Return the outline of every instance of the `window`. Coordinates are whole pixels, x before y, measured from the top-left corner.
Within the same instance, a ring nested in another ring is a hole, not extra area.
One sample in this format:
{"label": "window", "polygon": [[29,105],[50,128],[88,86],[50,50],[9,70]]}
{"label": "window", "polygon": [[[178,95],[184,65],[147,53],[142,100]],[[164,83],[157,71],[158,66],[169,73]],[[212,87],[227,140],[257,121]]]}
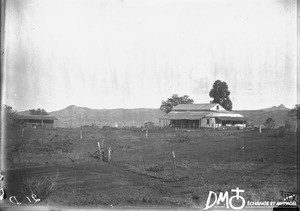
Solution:
{"label": "window", "polygon": [[209,119],[207,119],[207,125],[211,124],[210,123]]}
{"label": "window", "polygon": [[216,109],[219,110],[219,105],[217,105]]}

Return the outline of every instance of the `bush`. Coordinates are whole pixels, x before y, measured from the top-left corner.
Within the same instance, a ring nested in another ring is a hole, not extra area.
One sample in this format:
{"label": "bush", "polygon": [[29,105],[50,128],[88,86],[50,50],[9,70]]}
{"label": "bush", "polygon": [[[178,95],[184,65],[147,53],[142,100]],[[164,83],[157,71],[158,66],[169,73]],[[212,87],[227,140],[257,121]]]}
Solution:
{"label": "bush", "polygon": [[19,122],[16,120],[17,111],[15,110],[10,106],[6,105],[2,105],[1,108],[2,112],[0,112],[0,119],[3,119],[5,124],[3,125],[7,128],[6,129],[14,128],[18,128],[21,126],[17,123]]}
{"label": "bush", "polygon": [[184,133],[182,134],[181,132],[180,134],[176,134],[176,142],[181,143],[190,141],[190,138],[188,133]]}
{"label": "bush", "polygon": [[292,124],[287,120],[285,122],[285,129],[289,131],[291,131],[293,128]]}
{"label": "bush", "polygon": [[60,139],[56,137],[52,139],[50,139],[51,141],[40,139],[35,139],[31,141],[27,142],[20,142],[19,145],[19,152],[24,152],[37,154],[42,153],[54,153],[59,150],[66,153],[71,152],[72,152],[73,148],[73,144],[71,141],[71,140],[63,138],[64,139]]}
{"label": "bush", "polygon": [[278,131],[278,135],[276,136],[281,137],[285,137],[287,134],[287,129],[284,127],[279,127]]}
{"label": "bush", "polygon": [[23,191],[26,196],[30,191],[30,194],[35,194],[37,198],[43,201],[44,200],[52,193],[57,190],[58,186],[57,187],[58,171],[57,169],[57,173],[55,177],[53,178],[49,176],[45,176],[40,178],[31,177],[29,178],[23,179]]}
{"label": "bush", "polygon": [[146,168],[146,171],[155,172],[157,172],[164,171],[164,167],[160,165],[156,164],[157,165],[152,165]]}
{"label": "bush", "polygon": [[151,129],[155,127],[155,124],[152,122],[148,122],[144,123],[144,128],[149,129]]}
{"label": "bush", "polygon": [[264,125],[269,129],[273,129],[275,126],[275,122],[272,118],[268,118],[265,123]]}

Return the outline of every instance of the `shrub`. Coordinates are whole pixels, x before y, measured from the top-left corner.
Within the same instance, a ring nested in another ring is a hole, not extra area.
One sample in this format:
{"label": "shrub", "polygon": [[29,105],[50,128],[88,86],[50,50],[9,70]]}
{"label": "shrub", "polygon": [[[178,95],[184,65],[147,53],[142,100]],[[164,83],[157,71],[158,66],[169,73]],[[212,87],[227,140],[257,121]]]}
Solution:
{"label": "shrub", "polygon": [[287,134],[287,129],[284,127],[279,127],[278,131],[278,135],[276,136],[281,137],[285,137]]}
{"label": "shrub", "polygon": [[23,191],[25,194],[29,194],[27,193],[30,192],[30,194],[35,194],[40,200],[44,200],[49,197],[50,194],[57,190],[58,186],[57,187],[58,171],[57,169],[57,173],[55,177],[53,178],[49,176],[46,176],[39,178],[32,177],[23,179]]}
{"label": "shrub", "polygon": [[285,129],[289,131],[291,131],[293,128],[292,124],[287,120],[285,122]]}
{"label": "shrub", "polygon": [[264,125],[269,129],[273,129],[275,126],[275,122],[272,118],[268,118],[265,123]]}
{"label": "shrub", "polygon": [[188,133],[184,133],[182,134],[181,132],[180,134],[176,134],[176,142],[181,143],[190,141],[190,138]]}
{"label": "shrub", "polygon": [[72,152],[73,148],[73,144],[71,141],[71,140],[65,138],[61,139],[58,139],[57,137],[51,141],[40,139],[35,139],[31,141],[27,142],[20,142],[19,145],[20,145],[18,148],[20,153],[21,152],[27,152],[36,154],[43,153],[53,153],[57,151],[58,150],[60,150],[65,153]]}
{"label": "shrub", "polygon": [[161,165],[156,164],[154,165],[149,166],[145,169],[147,170],[145,171],[156,172],[164,171],[164,167]]}
{"label": "shrub", "polygon": [[6,105],[2,105],[1,107],[0,118],[1,119],[3,119],[5,124],[3,125],[7,128],[6,129],[14,128],[18,128],[21,126],[17,123],[19,122],[16,120],[17,111],[15,110],[10,106]]}
{"label": "shrub", "polygon": [[155,127],[155,124],[152,122],[148,122],[144,123],[144,128],[149,129],[151,129]]}

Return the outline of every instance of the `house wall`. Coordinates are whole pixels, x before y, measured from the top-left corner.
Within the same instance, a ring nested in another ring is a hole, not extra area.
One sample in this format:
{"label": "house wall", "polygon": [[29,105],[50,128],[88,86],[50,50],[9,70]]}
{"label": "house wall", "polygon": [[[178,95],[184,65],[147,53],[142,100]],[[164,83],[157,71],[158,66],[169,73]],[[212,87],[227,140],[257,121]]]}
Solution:
{"label": "house wall", "polygon": [[199,127],[199,120],[171,120],[171,123],[174,128],[178,128],[191,129],[198,129]]}
{"label": "house wall", "polygon": [[245,128],[246,126],[246,124],[235,124],[235,126],[241,127]]}
{"label": "house wall", "polygon": [[246,127],[246,124],[242,121],[222,121],[222,126],[231,126],[242,127]]}
{"label": "house wall", "polygon": [[42,125],[44,129],[45,128],[54,128],[54,120],[43,120],[43,124],[41,120],[37,120],[31,119],[30,120],[29,119],[27,124],[27,121],[28,120],[23,120],[21,124],[24,127],[34,128],[34,127],[38,128],[42,128]]}
{"label": "house wall", "polygon": [[209,110],[216,111],[225,111],[225,109],[223,107],[218,104],[219,105],[216,105]]}
{"label": "house wall", "polygon": [[[201,124],[200,127],[205,128],[218,128],[224,126],[232,126],[243,127],[247,127],[245,126],[247,125],[242,122],[234,123],[236,122],[230,122],[223,124],[223,122],[218,120],[214,118],[203,118],[200,120]],[[209,119],[209,124],[207,124],[207,119]]]}
{"label": "house wall", "polygon": [[160,118],[159,121],[159,125],[162,126],[169,126],[171,122],[171,120],[165,119]]}
{"label": "house wall", "polygon": [[[235,126],[236,127],[247,127],[245,126],[247,125],[240,121],[236,122],[232,121],[221,121],[217,119],[209,117],[207,118],[208,117],[197,120],[171,120],[172,127],[177,128],[191,129],[204,128],[218,128],[226,126],[229,127]],[[209,124],[207,124],[208,122],[209,119]]]}
{"label": "house wall", "polygon": [[[216,126],[215,118],[202,118],[201,121],[201,127],[204,128],[215,128]],[[209,120],[209,124],[207,124],[207,120]]]}

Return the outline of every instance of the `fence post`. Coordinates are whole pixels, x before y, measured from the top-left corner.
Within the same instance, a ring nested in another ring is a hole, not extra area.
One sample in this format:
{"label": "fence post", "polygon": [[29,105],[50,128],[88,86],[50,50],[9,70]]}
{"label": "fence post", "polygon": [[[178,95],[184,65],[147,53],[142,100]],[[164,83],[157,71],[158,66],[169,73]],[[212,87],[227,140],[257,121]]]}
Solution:
{"label": "fence post", "polygon": [[111,148],[110,146],[108,149],[108,162],[112,161],[111,160],[111,151],[112,153]]}
{"label": "fence post", "polygon": [[173,180],[175,180],[175,153],[176,152],[172,151],[172,172]]}
{"label": "fence post", "polygon": [[82,136],[82,130],[81,128],[80,135],[80,139],[84,138]]}
{"label": "fence post", "polygon": [[101,143],[101,148],[104,149],[104,143],[105,139],[103,139]]}
{"label": "fence post", "polygon": [[143,162],[143,165],[145,173],[146,175],[147,173],[147,172],[145,164],[144,157],[142,158]]}
{"label": "fence post", "polygon": [[22,141],[23,139],[25,127],[24,129],[23,127],[22,132],[22,136],[21,134],[22,137]]}
{"label": "fence post", "polygon": [[100,161],[103,161],[102,152],[100,143],[98,141],[98,147],[99,151],[100,155],[99,153],[100,159]]}
{"label": "fence post", "polygon": [[263,132],[262,131],[262,127],[263,126],[259,125],[259,133]]}

